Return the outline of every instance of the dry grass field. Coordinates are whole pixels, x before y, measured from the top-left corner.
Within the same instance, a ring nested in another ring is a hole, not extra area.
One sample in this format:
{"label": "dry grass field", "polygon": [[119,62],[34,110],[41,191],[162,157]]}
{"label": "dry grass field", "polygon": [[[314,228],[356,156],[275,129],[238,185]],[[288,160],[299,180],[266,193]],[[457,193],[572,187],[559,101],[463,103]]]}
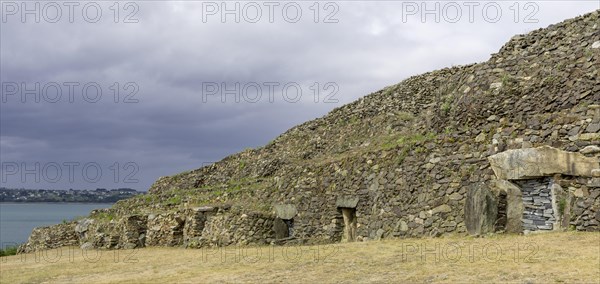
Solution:
{"label": "dry grass field", "polygon": [[38,253],[0,258],[0,283],[197,283],[230,282],[270,283],[274,282],[297,283],[328,283],[332,282],[353,283],[420,283],[424,282],[465,283],[600,283],[600,233],[561,232],[522,236],[501,235],[482,238],[452,237],[417,239],[403,239],[315,246],[292,246],[238,247],[199,249],[161,248],[148,248],[124,251],[83,251],[78,248],[65,248]]}

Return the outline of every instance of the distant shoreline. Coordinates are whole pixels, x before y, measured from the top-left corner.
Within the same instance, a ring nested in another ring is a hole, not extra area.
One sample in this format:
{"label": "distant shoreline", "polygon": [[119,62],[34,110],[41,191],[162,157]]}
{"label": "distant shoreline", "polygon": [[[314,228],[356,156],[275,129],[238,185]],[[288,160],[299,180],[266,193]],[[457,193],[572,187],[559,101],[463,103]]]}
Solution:
{"label": "distant shoreline", "polygon": [[0,203],[10,202],[11,203],[64,203],[74,204],[81,203],[98,203],[111,204],[121,200],[144,194],[145,193],[129,188],[122,188],[112,189],[98,188],[94,190],[59,190],[37,189],[12,189],[0,187]]}

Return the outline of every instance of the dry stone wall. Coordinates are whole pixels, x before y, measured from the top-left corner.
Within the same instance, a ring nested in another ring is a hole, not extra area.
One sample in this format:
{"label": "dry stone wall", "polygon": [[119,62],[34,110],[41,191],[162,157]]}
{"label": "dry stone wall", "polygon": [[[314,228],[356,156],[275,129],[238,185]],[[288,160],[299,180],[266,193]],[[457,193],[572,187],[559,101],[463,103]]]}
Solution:
{"label": "dry stone wall", "polygon": [[21,253],[39,250],[51,249],[66,246],[74,246],[79,245],[77,234],[75,232],[76,223],[69,223],[67,224],[60,224],[52,226],[36,228],[32,232],[27,242],[19,247],[18,252]]}
{"label": "dry stone wall", "polygon": [[589,179],[572,177],[560,181],[561,188],[566,192],[563,197],[559,200],[559,204],[564,204],[559,211],[564,211],[562,222],[563,227],[569,227],[581,231],[600,231],[600,177]]}
{"label": "dry stone wall", "polygon": [[211,207],[200,207],[181,211],[161,214],[151,214],[147,216],[135,215],[126,216],[118,220],[102,221],[95,219],[85,219],[67,224],[62,224],[34,229],[27,243],[20,247],[20,252],[24,253],[42,249],[49,249],[64,246],[80,246],[85,249],[130,249],[148,246],[183,246],[187,247],[268,244],[275,240],[273,228],[275,216],[259,213],[233,213],[222,209]]}
{"label": "dry stone wall", "polygon": [[170,213],[148,216],[148,229],[145,242],[147,246],[178,246],[183,244],[183,236],[185,221],[185,217],[177,211],[173,213]]}
{"label": "dry stone wall", "polygon": [[522,197],[524,205],[524,211],[522,220],[524,230],[534,231],[541,230],[552,230],[556,220],[553,205],[553,200],[551,190],[551,179],[547,178],[542,179],[536,179],[517,181],[516,182],[522,190]]}
{"label": "dry stone wall", "polygon": [[199,246],[217,246],[238,245],[261,244],[269,244],[274,238],[273,223],[274,217],[258,213],[242,213],[240,214],[222,213],[209,218],[206,223],[199,242]]}

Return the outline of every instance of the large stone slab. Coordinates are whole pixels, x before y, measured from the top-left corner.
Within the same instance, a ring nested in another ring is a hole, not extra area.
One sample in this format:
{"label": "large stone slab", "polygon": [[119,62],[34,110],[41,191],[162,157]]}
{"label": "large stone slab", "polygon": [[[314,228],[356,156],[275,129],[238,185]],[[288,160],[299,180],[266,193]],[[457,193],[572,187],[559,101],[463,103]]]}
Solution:
{"label": "large stone slab", "polygon": [[494,232],[494,228],[497,217],[497,199],[494,194],[490,191],[489,187],[483,183],[479,183],[469,188],[466,198],[464,211],[465,215],[465,225],[469,233],[473,235],[479,235]]}
{"label": "large stone slab", "polygon": [[488,157],[491,167],[498,179],[510,180],[535,178],[559,174],[575,176],[588,177],[592,177],[592,170],[600,168],[599,161],[595,158],[589,158],[579,153],[563,151],[549,146],[544,146],[536,148],[520,149],[510,150]]}
{"label": "large stone slab", "polygon": [[341,196],[337,198],[336,203],[336,207],[341,208],[356,208],[357,204],[358,204],[359,198],[355,196]]}
{"label": "large stone slab", "polygon": [[274,206],[275,208],[276,213],[277,217],[278,217],[284,220],[289,220],[293,219],[296,215],[297,214],[297,210],[295,206],[291,204],[279,204]]}

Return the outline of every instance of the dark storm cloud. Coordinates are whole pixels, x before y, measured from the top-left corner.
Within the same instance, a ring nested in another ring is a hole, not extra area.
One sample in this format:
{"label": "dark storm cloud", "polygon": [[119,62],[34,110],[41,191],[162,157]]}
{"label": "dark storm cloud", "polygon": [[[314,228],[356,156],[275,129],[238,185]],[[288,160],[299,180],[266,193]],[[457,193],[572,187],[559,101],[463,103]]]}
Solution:
{"label": "dark storm cloud", "polygon": [[[35,103],[30,95],[25,103],[21,103],[19,95],[10,96],[1,105],[1,124],[0,151],[2,162],[33,163],[95,162],[101,165],[104,177],[95,183],[77,177],[73,183],[64,178],[56,183],[21,181],[18,175],[10,175],[0,186],[39,188],[86,188],[127,186],[145,190],[157,177],[195,168],[248,147],[263,145],[294,125],[326,114],[329,110],[409,76],[437,68],[485,60],[514,34],[526,32],[600,7],[595,2],[582,2],[577,11],[571,9],[566,16],[564,8],[571,2],[540,2],[539,24],[514,23],[508,15],[499,23],[487,23],[479,19],[474,23],[422,23],[417,17],[405,23],[400,18],[400,3],[339,2],[338,24],[314,24],[305,2],[303,22],[289,23],[277,17],[275,23],[240,24],[215,20],[202,23],[200,2],[139,2],[138,24],[112,23],[107,2],[101,2],[108,18],[95,24],[76,19],[73,23],[63,21],[56,24],[8,22],[2,24],[1,59],[2,81],[22,83],[75,82],[80,84],[73,103],[67,100],[64,86],[62,101]],[[218,95],[208,97],[203,102],[202,87],[207,82],[227,85],[272,82],[285,83],[296,82],[303,87],[302,101],[288,103],[278,92],[271,103],[265,95],[256,103],[236,102],[231,95],[224,104]],[[339,86],[338,103],[315,103],[308,87],[316,82],[322,85],[332,81]],[[123,183],[122,175],[129,172],[123,169],[117,183],[109,167],[115,163],[135,162],[139,167],[135,184]],[[123,103],[123,96],[129,92],[123,89],[116,104],[110,87],[117,81],[122,88],[129,81],[140,87],[133,103]],[[82,99],[81,86],[92,81],[101,86],[103,97],[94,104]]]}

